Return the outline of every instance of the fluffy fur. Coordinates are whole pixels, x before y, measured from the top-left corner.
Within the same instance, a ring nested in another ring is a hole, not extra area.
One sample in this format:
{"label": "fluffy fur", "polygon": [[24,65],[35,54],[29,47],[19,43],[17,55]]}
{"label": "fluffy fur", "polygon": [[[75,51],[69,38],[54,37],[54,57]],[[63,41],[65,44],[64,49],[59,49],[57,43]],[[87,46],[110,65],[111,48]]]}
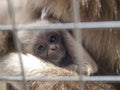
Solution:
{"label": "fluffy fur", "polygon": [[[25,76],[29,77],[34,76],[40,77],[44,76],[48,77],[46,76],[76,76],[77,74],[73,72],[68,71],[62,68],[57,67],[49,63],[47,63],[37,58],[30,54],[24,55],[25,54],[21,54],[22,58],[23,66],[24,66]],[[20,65],[19,58],[17,53],[12,53],[7,56],[0,58],[0,68],[1,68],[0,72],[0,76],[21,76],[21,70]],[[29,81],[28,85],[27,85],[29,89],[30,90],[42,90],[50,88],[48,89],[51,90],[55,90],[53,89],[58,88],[58,90],[62,90],[62,88],[66,88],[66,90],[68,90],[67,87],[70,86],[71,88],[71,90],[76,89],[74,90],[79,90],[79,83],[75,82],[56,82],[58,81],[52,82],[36,81]],[[23,90],[23,86],[22,82],[13,81],[9,81],[9,83],[10,83],[18,90]],[[52,84],[52,88],[51,86]]]}
{"label": "fluffy fur", "polygon": [[[99,66],[104,72],[104,74],[120,74],[120,67],[119,69],[120,64],[119,51],[120,53],[119,46],[119,35],[120,31],[117,29],[106,29],[108,30],[103,29],[99,30],[100,29],[95,30],[91,29],[93,30],[82,30],[82,36],[83,44],[87,50],[96,61]],[[113,20],[120,20],[120,15],[119,11],[120,7],[120,1],[118,0],[78,0],[80,12],[80,18],[82,22],[91,21]],[[52,0],[54,1],[48,0],[28,0],[24,10],[26,10],[28,14],[27,13],[29,19],[27,20],[33,20],[38,19],[41,14],[41,10],[44,8],[48,9],[50,16],[48,16],[59,20],[65,22],[72,22],[73,20],[73,16],[72,12],[73,12],[71,1],[72,0]]]}
{"label": "fluffy fur", "polygon": [[[30,54],[27,54],[25,55],[21,53],[23,65],[24,66],[25,74],[26,77],[44,77],[44,76],[48,77],[65,76],[78,76],[75,72],[71,71],[73,72],[67,70],[53,65],[49,63],[42,61],[44,60],[39,59],[34,56]],[[54,81],[50,82],[42,81],[28,81],[27,84],[28,89],[31,90],[43,90],[47,89],[48,90],[80,90],[80,83],[75,81]],[[21,76],[21,71],[20,64],[19,60],[18,53],[11,53],[4,57],[1,57],[0,60],[0,76]],[[87,82],[85,84],[85,90],[96,90],[96,89],[100,90],[104,88],[106,90],[116,90],[114,86],[110,84],[101,82],[97,83]],[[23,83],[19,81],[9,81],[10,84],[14,86],[15,89],[12,88],[13,89],[8,88],[11,90],[16,90],[14,89],[21,90],[23,90]]]}
{"label": "fluffy fur", "polygon": [[[92,30],[90,31],[84,30],[82,31],[83,39],[83,43],[85,47],[90,53],[94,58],[99,65],[102,69],[103,70],[105,70],[105,73],[110,74],[119,74],[120,72],[119,65],[119,31],[116,31],[109,29],[107,31],[103,30],[97,31]],[[26,16],[28,21],[31,21],[40,18],[41,12],[43,8],[48,8],[51,15],[49,16],[64,22],[69,22],[73,21],[72,16],[72,9],[70,4],[70,0],[52,0],[54,1],[46,0],[28,0],[27,4],[25,8],[25,12],[23,11],[25,16]],[[120,19],[119,10],[120,1],[118,0],[79,0],[81,16],[81,21],[86,21],[111,20],[118,20]],[[21,20],[22,20],[24,16],[23,16]],[[25,14],[26,13],[28,14]]]}
{"label": "fluffy fur", "polygon": [[[20,30],[22,31],[17,31],[17,35],[20,41],[22,46],[23,46],[23,52],[31,53],[35,55],[36,55],[33,50],[34,50],[34,44],[39,40],[38,36],[44,35],[45,31],[26,31]],[[68,66],[64,66],[64,68],[66,68],[70,70],[78,71],[78,68],[76,67],[77,61],[75,61],[76,54],[74,53],[76,53],[75,48],[76,47],[74,38],[66,31],[59,31],[60,35],[64,41],[63,42],[62,44],[65,44],[65,48],[66,50],[70,55],[69,59],[70,58],[73,59],[73,65]],[[89,75],[95,73],[97,70],[98,69],[96,64],[89,55],[83,48],[84,47],[80,47],[83,49],[83,53],[84,53],[83,55],[84,59],[82,69],[85,74]],[[2,63],[2,65],[6,66],[3,70],[7,73],[1,72],[1,75],[6,75],[4,74],[10,75],[14,75],[12,76],[16,75],[19,76],[20,68],[18,68],[17,67],[18,66],[19,67],[21,66],[17,64],[19,63],[15,63],[18,61],[14,61],[14,60],[18,60],[14,57],[15,59],[10,61],[6,61],[6,62]],[[5,44],[1,39],[1,41],[2,45],[3,43],[8,46],[5,46],[6,50],[7,49],[4,54],[6,58],[13,57],[13,56],[6,56],[6,53],[9,53],[8,52],[10,48],[15,49],[15,47],[13,46],[10,47],[9,45],[13,43],[14,42],[9,42],[9,37],[9,33],[11,37],[12,33],[13,32],[8,33],[6,30],[6,32],[8,35],[2,34],[4,35],[7,37],[2,40],[6,40]],[[40,21],[39,21],[33,24],[47,24],[52,22],[48,20],[42,20]],[[19,89],[21,90],[22,86],[21,84],[17,85],[16,82],[11,82],[11,84],[17,88],[19,90]],[[27,74],[29,73],[30,75],[30,72],[27,71],[29,71],[29,67],[33,67],[34,66],[29,66],[29,63],[28,65],[28,69],[26,65],[25,68],[26,66],[25,70],[25,73]],[[37,88],[37,86],[39,87],[41,87],[41,85],[39,86],[40,82],[31,82],[31,84],[36,83],[35,85],[38,85],[35,87]],[[35,69],[40,67],[36,67],[32,69],[32,71],[36,71],[37,70]],[[72,90],[72,88],[76,88],[79,86],[74,86],[76,87],[71,87]],[[10,64],[14,62],[17,66],[15,66],[14,64]],[[72,43],[70,45],[70,42],[74,42]],[[17,68],[13,69],[13,67],[15,67]],[[47,71],[42,71],[43,73]],[[66,57],[65,60],[68,60]],[[0,31],[2,33],[4,32],[2,31]],[[56,31],[52,31],[50,32],[54,32]],[[31,88],[35,88],[33,87],[35,86],[31,87]],[[29,57],[28,55],[26,58]],[[39,63],[38,63],[38,64],[42,65]],[[44,74],[43,76],[45,76]],[[2,57],[2,54],[1,55]],[[7,66],[6,64],[7,63]],[[8,65],[9,64],[11,65]],[[6,68],[7,67],[9,68]],[[31,68],[30,69],[31,71]],[[14,72],[11,72],[12,71]],[[53,86],[54,88],[54,85]]]}
{"label": "fluffy fur", "polygon": [[[79,69],[75,66],[75,68],[72,68],[71,65],[74,66],[74,64],[77,65],[78,65],[78,61],[75,60],[77,59],[75,59],[77,55],[76,48],[77,47],[76,44],[76,40],[72,37],[68,31],[64,30],[56,31],[58,30],[51,30],[47,31],[41,30],[43,31],[35,30],[31,31],[30,29],[30,31],[26,30],[21,30],[17,32],[18,39],[19,39],[21,44],[23,47],[23,52],[32,53],[32,54],[37,56],[41,58],[42,58],[38,53],[36,55],[36,49],[37,49],[36,47],[40,45],[44,42],[45,43],[49,43],[46,45],[50,44],[47,40],[50,35],[50,34],[55,33],[57,33],[60,37],[58,38],[61,38],[61,41],[59,41],[59,44],[61,44],[65,51],[61,54],[59,51],[54,54],[54,58],[55,57],[57,56],[58,59],[62,59],[57,61],[59,62],[57,62],[52,59],[52,61],[49,57],[49,59],[45,59],[48,57],[44,57],[43,59],[46,61],[52,62],[52,63],[62,67],[67,68],[69,69],[69,66],[71,71],[71,69],[75,71],[79,71]],[[85,74],[90,75],[95,73],[96,71],[97,73],[98,68],[95,62],[94,61],[83,47],[80,45],[81,48],[83,52],[83,59],[85,60],[81,60],[82,65],[83,63],[82,69]],[[42,21],[38,21],[34,24],[40,25],[38,24],[48,24],[48,23],[50,24],[51,22],[47,20],[40,20]],[[62,58],[58,58],[60,57],[63,57],[63,60]],[[58,57],[59,56],[56,55],[61,55]],[[52,57],[53,57],[52,55],[51,59]]]}

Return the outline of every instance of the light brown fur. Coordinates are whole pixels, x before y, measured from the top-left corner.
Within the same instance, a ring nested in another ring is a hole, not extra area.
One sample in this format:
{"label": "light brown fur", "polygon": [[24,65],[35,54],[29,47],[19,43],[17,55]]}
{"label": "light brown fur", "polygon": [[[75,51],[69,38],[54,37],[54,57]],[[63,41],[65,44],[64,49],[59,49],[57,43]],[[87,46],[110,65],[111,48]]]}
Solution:
{"label": "light brown fur", "polygon": [[[82,31],[83,39],[83,44],[84,44],[86,48],[100,65],[105,64],[105,69],[104,67],[105,72],[113,74],[119,74],[119,51],[118,46],[119,38],[119,34],[115,34],[116,32],[119,33],[119,31],[110,31],[112,30],[104,31],[89,31],[85,30],[87,31]],[[119,4],[120,2],[117,0],[82,0],[80,1],[81,15],[81,21],[86,21],[111,20],[119,20]],[[53,17],[64,22],[68,22],[73,21],[72,17],[71,12],[70,0],[55,0],[52,2],[50,0],[41,0],[31,1],[29,0],[27,6],[26,5],[26,10],[29,10],[25,13],[27,13],[27,15],[31,15],[27,17],[28,19],[28,21],[34,20],[39,18],[41,14],[40,14],[42,9],[48,7],[52,16]],[[101,44],[100,40],[105,40],[104,42],[106,43],[102,44]],[[111,68],[111,63],[113,63],[112,67]],[[112,50],[111,48],[109,49],[108,47],[112,47]],[[110,40],[112,43],[109,44]],[[107,37],[109,39],[106,39],[106,35]],[[113,56],[113,51],[115,52]],[[115,63],[112,62],[115,60]],[[49,5],[51,5],[50,8]],[[54,6],[52,7],[51,7],[52,5]],[[95,38],[96,40],[96,41],[94,40]],[[99,48],[102,48],[102,51],[101,49]],[[96,55],[93,54],[97,53],[96,54]],[[118,63],[118,65],[115,64]],[[113,46],[116,45],[115,47]],[[109,67],[107,66],[108,65],[109,65]],[[96,44],[97,42],[97,46]],[[99,51],[101,50],[101,52]],[[68,17],[69,16],[71,17]],[[110,45],[112,46],[109,46]],[[106,49],[107,48],[107,51]],[[107,72],[108,71],[110,72]],[[106,64],[107,63],[107,65]]]}
{"label": "light brown fur", "polygon": [[[48,77],[65,76],[76,76],[78,75],[74,72],[72,72],[62,68],[60,68],[49,63],[45,62],[39,58],[36,58],[35,56],[28,54],[27,55],[21,54],[22,58],[23,66],[24,64],[25,76],[28,77]],[[44,81],[28,81],[27,86],[29,89],[30,90],[44,90],[49,88],[49,90],[53,90],[57,88],[58,88],[58,90],[66,89],[67,90],[79,90],[79,82],[70,81],[70,82],[63,81],[61,82],[56,81],[52,82]],[[17,53],[12,53],[10,54],[9,54],[5,56],[0,58],[0,65],[1,69],[0,72],[0,76],[21,76],[21,70],[19,62],[19,58]],[[18,90],[23,90],[23,84],[22,82],[14,81],[7,81],[11,84]],[[71,87],[71,89],[70,89],[67,87]]]}
{"label": "light brown fur", "polygon": [[[40,56],[36,55],[35,51],[34,50],[36,46],[37,45],[33,45],[35,44],[39,41],[39,37],[45,34],[40,34],[44,31],[33,31],[19,30],[21,31],[17,31],[17,35],[16,35],[20,41],[21,44],[23,48],[23,52],[31,53],[39,57]],[[75,46],[76,42],[75,39],[65,30],[61,31],[58,31],[59,34],[60,32],[60,36],[62,39],[61,46],[62,44],[65,48],[65,51],[70,55],[68,56],[71,60],[73,65],[74,64],[78,64],[78,61],[75,60],[76,54],[76,50],[75,52],[76,44]],[[6,35],[5,33],[4,35],[4,31],[0,31],[1,34],[2,32],[0,39],[1,37],[1,47],[4,47],[4,54],[2,50],[1,51],[1,56],[4,55],[9,52],[10,53],[11,48],[12,50],[12,52],[16,50],[17,51],[15,48],[16,48],[13,42],[14,42],[12,35],[14,33],[14,34],[16,33],[12,32],[5,31]],[[94,73],[97,72],[98,69],[96,63],[94,61],[83,47],[79,46],[83,49],[83,58],[84,56],[83,64],[84,62],[83,67],[84,67],[83,69],[85,73],[85,74],[89,75]],[[59,22],[53,19],[49,19],[47,16],[42,17],[40,16],[42,20],[38,20],[38,21],[31,23],[35,25],[36,24],[49,24]],[[21,12],[17,13],[16,18],[18,18],[17,15]],[[2,40],[2,33],[3,35],[4,37]],[[75,71],[80,71],[77,69],[75,69]],[[71,65],[70,68],[72,69]],[[22,16],[21,14],[23,13],[19,14]],[[53,32],[55,32],[54,29]],[[49,12],[45,13],[46,14]],[[24,17],[23,20],[24,22]],[[4,46],[2,45],[5,44]],[[43,14],[42,12],[41,14]]]}
{"label": "light brown fur", "polygon": [[[120,53],[119,46],[120,46],[119,41],[120,43],[119,37],[120,39],[119,35],[120,31],[115,29],[109,29],[105,30],[105,29],[98,30],[91,29],[93,30],[82,30],[82,36],[83,44],[87,50],[89,52],[99,65],[100,68],[103,68],[100,70],[104,70],[104,74],[120,74],[120,64],[119,51]],[[101,21],[110,20],[108,21],[115,20],[120,20],[120,10],[119,12],[120,6],[120,1],[118,0],[80,0],[78,1],[80,6],[79,8],[80,10],[80,17],[82,22],[91,21]],[[50,17],[52,17],[64,22],[72,22],[73,20],[72,7],[71,0],[52,0],[54,1],[48,0],[28,0],[25,9],[27,12],[25,13],[29,13],[29,20],[38,19],[41,14],[41,10],[44,8],[48,9],[49,11]]]}
{"label": "light brown fur", "polygon": [[[50,31],[41,30],[43,31],[35,30],[30,31],[32,30],[27,31],[29,30],[19,30],[18,32],[17,30],[17,34],[19,41],[20,39],[20,42],[23,47],[23,52],[31,53],[32,54],[45,60],[46,61],[51,62],[56,65],[62,67],[66,68],[70,70],[76,71],[78,72],[79,70],[77,64],[78,66],[78,60],[76,60],[77,54],[75,53],[77,53],[76,49],[77,45],[76,46],[76,41],[67,30],[48,30]],[[57,61],[53,61],[49,58],[50,59],[46,59],[47,57],[42,58],[39,54],[40,53],[36,53],[36,49],[37,49],[36,47],[40,45],[44,42],[46,44],[47,42],[47,45],[51,43],[48,42],[49,35],[53,33],[57,33],[61,39],[60,43],[59,41],[60,46],[64,47],[64,49],[63,53],[59,52],[59,51],[54,54],[55,57],[60,54],[62,54],[58,57],[62,57],[64,58],[58,61],[60,62],[54,63]],[[82,56],[83,60],[81,60],[81,61],[83,65],[83,66],[80,67],[84,74],[89,75],[96,73],[98,70],[97,64],[94,61],[84,48],[80,45],[80,50],[81,48],[83,53]],[[49,24],[54,23],[48,20],[42,20],[40,21],[35,22],[32,24],[38,24],[36,25],[43,24]],[[74,68],[71,67],[73,66]],[[66,54],[63,54],[64,53]]]}
{"label": "light brown fur", "polygon": [[[25,72],[25,76],[30,77],[50,77],[65,76],[69,76],[67,77],[74,76],[78,76],[77,73],[73,72],[74,71],[69,71],[63,68],[61,68],[51,64],[51,63],[44,62],[43,60],[37,58],[30,54],[25,54],[27,55],[21,54],[22,56],[22,60],[24,67]],[[44,89],[51,90],[80,90],[80,82],[74,81],[46,81],[28,81],[27,86],[29,90],[46,90]],[[0,77],[1,75],[8,76],[19,76],[21,75],[21,71],[19,63],[19,58],[17,53],[12,53],[10,54],[6,56],[8,57],[3,57],[0,59],[1,63],[0,64],[0,68],[4,68],[0,70]],[[98,82],[100,83],[86,82],[85,85],[85,90],[103,90],[101,89],[110,90],[116,90],[114,86],[108,83]],[[18,90],[23,90],[23,83],[19,82],[12,81],[8,81]],[[8,90],[15,90],[12,88],[8,88]],[[29,67],[29,71],[28,69]],[[5,68],[7,69],[4,69]]]}
{"label": "light brown fur", "polygon": [[[58,84],[59,85],[61,84],[65,86],[63,87],[61,87],[60,90],[63,88],[67,90],[68,89],[70,89],[67,87],[71,86],[70,88],[71,90],[75,88],[76,89],[77,89],[79,85],[76,86],[76,81],[73,85],[71,82],[64,82],[66,83],[62,82],[58,83],[59,82],[52,83],[48,83],[48,85],[46,81],[44,86],[43,84],[41,87],[40,83],[41,85],[41,82],[35,82],[37,81],[33,82],[31,80],[30,86],[30,90],[37,90],[37,88],[41,89],[45,89],[45,87],[48,88],[47,85],[49,86],[53,85],[52,86],[50,90],[52,90],[54,88],[58,88]],[[61,31],[60,34],[65,41],[64,40],[64,44],[66,44],[66,49],[67,49],[71,56],[70,58],[74,59],[73,61],[74,63],[72,64],[76,64],[78,62],[74,61],[75,59],[75,55],[76,57],[75,52],[76,54],[75,47],[77,47],[73,44],[70,44],[70,42],[76,43],[75,42],[75,41],[73,37],[66,31]],[[85,74],[89,75],[95,73],[97,70],[97,65],[95,63],[86,51],[83,48],[84,56],[82,57],[85,57],[84,63],[85,63],[82,69],[84,70]],[[1,55],[2,57],[2,54],[6,55],[11,48],[14,49],[15,49],[15,48],[14,44],[13,46],[8,46],[12,43],[13,43],[12,34],[12,32],[10,32],[6,31],[6,35],[4,34],[3,33],[3,32],[4,31],[0,31],[0,34],[1,32],[4,35],[5,35],[6,38],[3,38],[1,41],[1,43],[6,45],[5,48],[6,48],[5,53],[2,53]],[[31,32],[33,31],[16,31],[18,32],[16,33],[22,32],[22,34],[20,33],[21,34],[17,34],[18,38],[19,38],[22,45],[24,44],[24,42],[23,44],[24,40],[28,40],[30,36],[29,35],[28,36],[29,32],[34,36],[32,37],[37,37],[33,35],[35,34]],[[31,53],[35,55],[33,51],[33,47],[32,46],[34,43],[28,43],[27,41],[28,46],[27,44],[23,49],[24,50],[22,51],[27,50],[26,52]],[[70,70],[78,71],[78,67],[77,69],[76,66],[74,70],[74,65],[70,65],[70,67],[68,66],[64,66],[64,68],[66,68]],[[16,87],[17,86],[15,83],[15,86],[13,81],[11,84]],[[50,22],[46,20],[44,23],[52,23]],[[12,42],[10,42],[9,42],[8,38],[9,40],[9,38],[12,39]],[[34,33],[38,33],[37,34],[41,32],[42,31],[37,31]],[[56,73],[53,73],[56,77],[57,76]],[[42,21],[38,22],[39,23],[44,21],[41,20]],[[38,23],[36,21],[35,25],[36,24]],[[33,42],[34,42],[34,38],[33,40],[32,38]],[[5,43],[4,41],[5,39],[6,41]],[[4,56],[8,58],[10,57]],[[43,74],[43,76],[47,76],[45,75]],[[95,66],[93,65],[94,63],[95,65]],[[63,72],[62,72],[63,74],[65,73]],[[30,40],[28,41],[31,41],[31,39]],[[36,72],[35,75],[37,74]],[[10,34],[10,38],[9,36]],[[22,40],[21,38],[22,36]],[[9,52],[10,54],[11,52]],[[43,71],[42,73],[44,73]],[[50,73],[52,74],[52,72]],[[34,76],[33,74],[32,76]],[[18,89],[19,90],[19,86]],[[2,41],[3,40],[3,43]],[[70,48],[71,47],[73,48]],[[57,71],[57,68],[56,69]],[[69,76],[69,73],[68,74]]]}

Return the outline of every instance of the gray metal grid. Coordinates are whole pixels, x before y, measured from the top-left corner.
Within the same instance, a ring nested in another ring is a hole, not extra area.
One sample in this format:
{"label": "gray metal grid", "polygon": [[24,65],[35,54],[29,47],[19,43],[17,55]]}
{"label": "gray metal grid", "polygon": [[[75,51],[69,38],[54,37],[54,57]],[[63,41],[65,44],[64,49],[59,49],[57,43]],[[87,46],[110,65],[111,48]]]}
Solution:
{"label": "gray metal grid", "polygon": [[[81,22],[77,20],[80,20],[79,17],[80,16],[78,10],[79,12],[78,7],[77,0],[72,0],[73,2],[73,6],[74,18],[75,22],[73,23],[66,23],[62,24],[62,23],[53,24],[49,25],[50,24],[42,25],[34,25],[28,24],[20,25],[16,25],[15,18],[14,8],[12,4],[11,0],[7,0],[8,2],[8,6],[11,18],[12,24],[13,25],[0,25],[0,30],[19,30],[23,29],[30,30],[37,29],[35,30],[39,29],[43,29],[47,30],[52,29],[75,29],[76,33],[78,29],[79,30],[82,29],[99,28],[120,28],[120,21],[111,21],[95,22]],[[19,54],[21,67],[22,73],[22,77],[0,77],[0,80],[9,80],[7,81],[12,80],[22,80],[24,84],[24,90],[27,90],[26,85],[26,81],[29,80],[35,80],[54,81],[58,80],[56,81],[81,81],[80,85],[82,85],[82,86],[81,90],[85,89],[84,88],[84,81],[102,81],[119,82],[120,80],[120,76],[89,76],[91,77],[83,76],[80,72],[80,77],[33,77],[31,78],[25,77],[24,72],[24,67],[23,67],[20,53]],[[20,44],[19,43],[16,36],[15,35],[14,33],[15,43],[16,41],[16,46],[18,49],[18,51],[21,52]],[[77,58],[79,58],[80,60],[81,56],[80,58],[79,54]],[[78,39],[78,35],[77,34],[76,39]],[[78,54],[82,52],[78,51]],[[81,66],[81,63],[80,64]]]}

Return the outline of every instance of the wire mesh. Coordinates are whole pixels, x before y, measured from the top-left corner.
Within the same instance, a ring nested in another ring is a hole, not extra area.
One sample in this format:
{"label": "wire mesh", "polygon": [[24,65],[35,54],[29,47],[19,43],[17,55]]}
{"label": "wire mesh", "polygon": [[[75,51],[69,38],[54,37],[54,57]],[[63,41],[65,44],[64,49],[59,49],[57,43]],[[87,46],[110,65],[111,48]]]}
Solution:
{"label": "wire mesh", "polygon": [[15,44],[18,50],[18,54],[20,59],[21,70],[22,80],[23,84],[23,88],[24,90],[28,90],[27,85],[27,83],[25,79],[25,74],[22,60],[21,53],[20,53],[22,49],[18,39],[16,35],[16,31],[15,33],[16,29],[16,25],[15,14],[14,7],[11,0],[7,0],[8,4],[8,7],[11,19],[12,26],[13,36]]}
{"label": "wire mesh", "polygon": [[[58,30],[59,28],[59,30],[66,29],[73,29],[78,30],[83,29],[87,29],[91,30],[91,28],[120,28],[120,21],[111,21],[95,22],[83,22],[77,21],[81,19],[77,18],[78,16],[79,18],[77,7],[77,0],[73,0],[73,6],[74,16],[75,22],[73,23],[63,23],[65,24],[59,23],[55,24],[37,25],[28,24],[24,25],[26,24],[20,25],[16,25],[13,4],[12,6],[11,0],[8,0],[8,5],[11,17],[12,23],[12,25],[0,25],[0,30],[24,30],[22,29],[31,30],[40,30],[44,29],[45,30],[54,29]],[[7,79],[7,81],[12,80],[21,80],[23,81],[24,89],[25,90],[27,90],[26,85],[27,87],[26,82],[26,81],[30,80],[34,80],[51,81],[81,81],[80,85],[82,85],[82,86],[81,90],[84,90],[84,81],[100,81],[119,82],[120,80],[120,76],[89,76],[91,77],[84,76],[81,74],[80,73],[80,77],[33,77],[31,78],[25,77],[24,72],[24,68],[22,64],[21,57],[20,53],[19,53],[21,68],[22,74],[21,72],[22,77],[0,77],[0,80],[6,81]],[[16,36],[13,37],[15,37],[16,47],[18,48],[18,52],[21,52],[21,47],[19,41],[18,41]],[[78,55],[78,56],[82,54],[79,54],[80,53],[82,53],[78,51]],[[82,58],[80,57],[82,56],[78,57],[79,58]],[[78,40],[78,35],[77,38]],[[75,5],[76,7],[74,7]],[[81,64],[80,65],[81,67]]]}

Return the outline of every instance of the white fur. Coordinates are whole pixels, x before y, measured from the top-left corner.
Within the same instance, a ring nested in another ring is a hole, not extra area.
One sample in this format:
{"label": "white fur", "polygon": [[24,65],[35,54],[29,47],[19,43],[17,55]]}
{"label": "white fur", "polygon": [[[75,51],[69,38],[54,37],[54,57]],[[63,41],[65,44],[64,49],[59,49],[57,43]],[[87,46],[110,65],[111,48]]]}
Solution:
{"label": "white fur", "polygon": [[[5,56],[1,58],[0,59],[0,77],[5,76],[21,76],[21,71],[20,60],[18,54],[19,53],[12,53],[10,54]],[[33,71],[38,73],[40,77],[40,75],[42,76],[41,72],[44,70],[46,70],[50,69],[49,66],[50,65],[51,69],[53,65],[54,66],[55,65],[49,64],[41,60],[41,59],[34,56],[30,54],[27,54],[25,55],[21,53],[22,60],[24,69],[25,75],[26,76],[28,77],[32,75],[33,76],[37,76],[32,73]],[[23,90],[23,83],[21,82],[13,81],[9,81],[9,83],[13,85],[17,90]]]}
{"label": "white fur", "polygon": [[[21,69],[20,62],[19,58],[18,53],[13,53],[11,54],[10,54],[1,58],[0,59],[0,76],[20,76],[21,74]],[[23,65],[24,67],[25,75],[29,75],[29,73],[36,70],[41,70],[39,71],[45,70],[47,64],[43,63],[43,61],[42,60],[37,58],[34,56],[30,54],[25,55],[21,53]]]}

